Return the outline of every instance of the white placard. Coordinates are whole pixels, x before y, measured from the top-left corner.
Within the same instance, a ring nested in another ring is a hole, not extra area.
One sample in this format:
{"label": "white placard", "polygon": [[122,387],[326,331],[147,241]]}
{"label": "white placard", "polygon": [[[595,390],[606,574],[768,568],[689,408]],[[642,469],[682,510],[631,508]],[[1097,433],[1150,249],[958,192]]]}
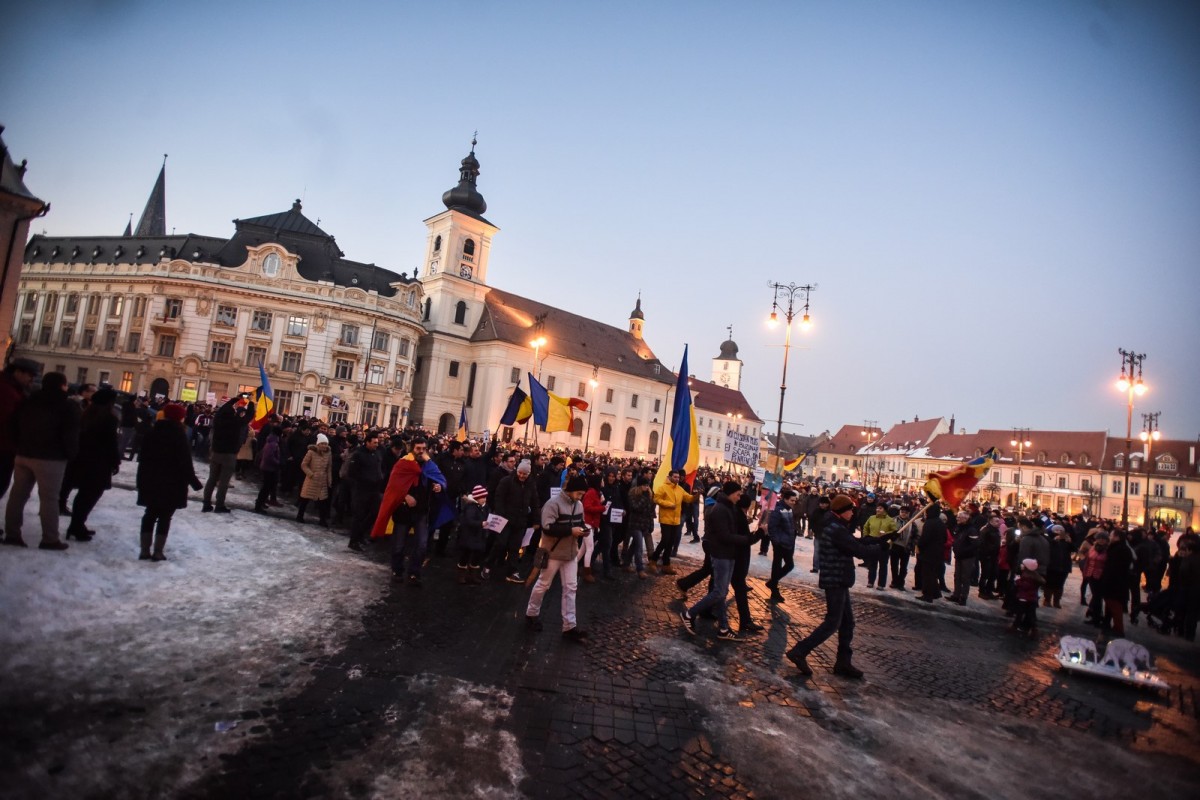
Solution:
{"label": "white placard", "polygon": [[561,487],[551,487],[550,492],[550,499],[553,500],[560,496],[562,491]]}
{"label": "white placard", "polygon": [[615,524],[623,522],[624,516],[624,509],[616,508],[610,510],[610,521]]}
{"label": "white placard", "polygon": [[753,435],[741,433],[726,428],[724,442],[724,459],[729,462],[752,468],[758,465],[759,457],[759,440]]}
{"label": "white placard", "polygon": [[521,545],[521,549],[527,547],[531,544],[533,534],[536,528],[534,527],[528,527],[525,532]]}
{"label": "white placard", "polygon": [[765,467],[756,467],[754,470],[754,476],[755,482],[761,484],[764,480],[766,473]]}
{"label": "white placard", "polygon": [[501,516],[496,514],[489,514],[489,515],[483,526],[484,529],[495,532],[502,532],[508,522],[507,518]]}

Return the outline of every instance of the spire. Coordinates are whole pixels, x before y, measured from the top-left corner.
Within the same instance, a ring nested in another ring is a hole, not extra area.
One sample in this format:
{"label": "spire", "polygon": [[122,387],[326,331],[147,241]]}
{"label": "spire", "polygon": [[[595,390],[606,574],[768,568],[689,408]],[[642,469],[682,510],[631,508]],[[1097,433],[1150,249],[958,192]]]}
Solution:
{"label": "spire", "polygon": [[123,234],[124,237],[132,237],[132,212],[130,212],[129,219]]}
{"label": "spire", "polygon": [[164,154],[164,160],[158,177],[138,224],[136,231],[136,236],[165,236],[165,162],[168,155]]}
{"label": "spire", "polygon": [[634,310],[630,313],[629,322],[629,333],[639,340],[643,339],[644,319],[644,314],[641,307],[641,298],[639,292]]}
{"label": "spire", "polygon": [[634,309],[630,315],[630,319],[644,320],[644,314],[641,307],[641,303],[640,292],[639,292]]}
{"label": "spire", "polygon": [[476,183],[480,170],[480,165],[475,156],[474,149],[478,139],[474,135],[471,141],[471,151],[460,163],[460,180],[457,186],[445,192],[442,198],[444,205],[449,209],[459,211],[479,218],[487,209],[487,203],[477,189]]}

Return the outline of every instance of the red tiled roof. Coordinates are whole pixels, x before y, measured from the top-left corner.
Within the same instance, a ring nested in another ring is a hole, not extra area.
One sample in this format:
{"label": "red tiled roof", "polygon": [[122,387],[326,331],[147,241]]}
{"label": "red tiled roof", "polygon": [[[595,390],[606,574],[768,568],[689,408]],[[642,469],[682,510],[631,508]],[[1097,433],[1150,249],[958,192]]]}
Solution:
{"label": "red tiled roof", "polygon": [[[1066,467],[1096,467],[1104,459],[1107,436],[1106,432],[1074,431],[1047,431],[1031,430],[1024,434],[1031,444],[1023,449],[1022,463],[1029,464],[1043,463],[1047,465]],[[1017,448],[1011,444],[1013,437],[1012,430],[992,429],[979,431],[980,442],[987,441],[987,446],[995,446],[1000,454],[1002,462],[1016,463]],[[1086,455],[1087,464],[1082,463]],[[1039,463],[1039,455],[1044,457]]]}
{"label": "red tiled roof", "polygon": [[904,422],[894,425],[879,439],[875,441],[865,453],[877,453],[889,451],[910,451],[927,445],[940,427],[945,427],[945,420],[941,417],[922,420],[915,420],[911,422]]}
{"label": "red tiled roof", "polygon": [[816,451],[823,453],[856,454],[865,444],[866,440],[864,434],[867,428],[860,425],[843,425],[829,440],[820,444]]}
{"label": "red tiled roof", "polygon": [[[1153,443],[1150,450],[1151,461],[1155,464],[1154,475],[1165,478],[1176,477],[1183,478],[1200,477],[1200,440],[1170,440],[1164,439]],[[1124,463],[1120,468],[1115,465],[1115,458],[1125,455],[1126,446],[1124,438],[1108,437],[1107,448],[1101,468],[1103,471],[1124,472]],[[1149,465],[1143,458],[1139,458],[1137,468],[1133,468],[1131,463],[1131,474],[1147,474]],[[1131,452],[1135,455],[1144,454],[1146,444],[1135,436]],[[1163,463],[1175,463],[1175,470],[1163,470]]]}
{"label": "red tiled roof", "polygon": [[727,414],[740,415],[747,422],[763,422],[757,416],[748,402],[740,391],[711,382],[703,382],[693,379],[691,383],[691,390],[696,408],[702,410],[723,415]]}

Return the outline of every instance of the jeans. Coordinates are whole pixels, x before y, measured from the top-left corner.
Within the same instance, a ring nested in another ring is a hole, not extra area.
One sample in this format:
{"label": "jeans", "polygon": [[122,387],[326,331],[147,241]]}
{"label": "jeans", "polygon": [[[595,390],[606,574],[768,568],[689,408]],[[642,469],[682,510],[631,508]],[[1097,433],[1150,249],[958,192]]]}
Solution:
{"label": "jeans", "polygon": [[236,453],[213,453],[210,458],[208,479],[204,488],[203,497],[205,505],[212,505],[214,487],[216,490],[216,507],[224,507],[229,484],[233,476],[236,465]]}
{"label": "jeans", "polygon": [[631,533],[627,547],[624,562],[627,564],[633,564],[637,572],[641,573],[645,571],[644,556],[644,537],[642,531],[630,529]]}
{"label": "jeans", "polygon": [[370,534],[380,508],[383,494],[372,488],[364,488],[352,487],[352,519],[350,529],[350,542],[356,544],[363,544]]}
{"label": "jeans", "polygon": [[526,616],[535,618],[539,616],[543,599],[556,574],[561,575],[561,612],[563,633],[577,626],[576,611],[576,597],[578,586],[578,560],[572,559],[563,561],[551,559],[541,571],[532,591],[526,610]]}
{"label": "jeans", "polygon": [[705,596],[688,610],[689,616],[695,617],[705,610],[712,608],[717,615],[720,630],[727,630],[729,626],[726,604],[726,598],[730,585],[735,563],[735,559],[711,559],[713,571],[712,588]]}
{"label": "jeans", "polygon": [[22,456],[15,456],[12,485],[5,514],[5,537],[9,540],[21,540],[24,508],[36,483],[39,495],[39,513],[42,529],[41,543],[54,544],[59,543],[59,495],[67,464],[65,460],[34,459]]}
{"label": "jeans", "polygon": [[837,631],[838,636],[837,661],[849,661],[852,654],[852,641],[855,624],[850,599],[849,587],[826,588],[826,614],[821,623],[805,638],[788,651],[787,655],[798,658],[807,655]]}
{"label": "jeans", "polygon": [[395,575],[403,575],[405,570],[405,563],[407,559],[407,571],[410,576],[419,578],[428,545],[429,533],[429,520],[423,513],[415,522],[400,522],[393,515],[393,546],[391,560],[392,570]]}

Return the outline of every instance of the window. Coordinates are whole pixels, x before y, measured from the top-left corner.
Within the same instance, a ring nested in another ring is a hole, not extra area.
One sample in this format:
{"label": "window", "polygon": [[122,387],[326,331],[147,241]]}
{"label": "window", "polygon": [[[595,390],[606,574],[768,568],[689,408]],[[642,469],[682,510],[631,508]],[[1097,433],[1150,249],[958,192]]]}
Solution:
{"label": "window", "polygon": [[548,391],[556,391],[556,376],[548,376],[546,387]]}
{"label": "window", "polygon": [[712,439],[711,435],[706,435],[705,440],[705,446],[711,448],[712,444]]}
{"label": "window", "polygon": [[1079,465],[1085,467],[1090,465],[1090,457],[1085,453],[1081,453],[1078,458]]}
{"label": "window", "polygon": [[100,371],[98,374],[98,383],[100,386],[109,385],[110,375],[110,371]]}
{"label": "window", "polygon": [[214,324],[218,325],[231,327],[236,326],[237,320],[237,311],[236,307],[227,305],[218,305]]}
{"label": "window", "polygon": [[515,384],[520,382],[520,367],[512,367],[510,375],[510,382]]}
{"label": "window", "polygon": [[359,341],[359,327],[356,325],[342,323],[339,340],[341,344],[352,346],[356,346]]}
{"label": "window", "polygon": [[464,325],[466,321],[467,304],[463,301],[459,301],[456,305],[454,319],[454,324]]}
{"label": "window", "polygon": [[656,454],[658,449],[659,433],[658,431],[652,431],[649,436],[648,451],[651,455]]}
{"label": "window", "polygon": [[77,370],[77,378],[76,383],[81,384],[87,383],[88,377],[88,368],[84,367],[78,367]]}
{"label": "window", "polygon": [[264,258],[262,264],[263,273],[268,277],[273,277],[277,275],[279,271],[281,263],[281,257],[276,253],[269,253]]}
{"label": "window", "polygon": [[435,237],[433,245],[433,252],[436,253],[440,252],[442,245],[442,237],[439,235]]}
{"label": "window", "polygon": [[1124,464],[1124,456],[1117,456],[1114,460],[1114,468],[1122,468]]}
{"label": "window", "polygon": [[599,437],[601,442],[610,442],[611,438],[612,426],[606,422],[601,425]]}
{"label": "window", "polygon": [[1081,478],[1081,491],[1091,491],[1091,480],[1088,478]]}
{"label": "window", "polygon": [[398,356],[402,357],[406,357],[409,355],[410,341],[406,338],[402,338],[399,343]]}
{"label": "window", "polygon": [[1118,480],[1113,480],[1112,485],[1112,494],[1120,494],[1122,491],[1122,481]]}
{"label": "window", "polygon": [[371,402],[370,401],[362,403],[362,423],[369,426],[373,426],[378,423],[380,404],[377,402]]}
{"label": "window", "polygon": [[1153,486],[1153,495],[1157,497],[1163,497],[1165,494],[1165,484],[1159,483],[1155,483]]}
{"label": "window", "polygon": [[375,331],[373,335],[372,350],[387,352],[390,347],[390,334],[383,331]]}
{"label": "window", "polygon": [[629,427],[626,432],[625,437],[625,445],[624,449],[627,451],[632,451],[635,449],[636,439],[636,431],[634,427]]}
{"label": "window", "polygon": [[407,371],[401,367],[396,370],[396,377],[395,386],[399,389],[403,389],[405,385],[407,376]]}
{"label": "window", "polygon": [[457,361],[450,361],[449,364],[449,372],[448,370],[449,377],[457,378],[459,375],[459,371],[460,363]]}
{"label": "window", "polygon": [[215,341],[211,343],[209,358],[211,362],[224,364],[229,362],[230,354],[230,343],[226,341]]}
{"label": "window", "polygon": [[273,316],[270,311],[255,310],[252,315],[250,330],[261,332],[270,332],[272,328]]}
{"label": "window", "polygon": [[586,383],[580,380],[578,387],[577,396],[582,398],[586,396]]}
{"label": "window", "polygon": [[832,462],[833,466],[837,466],[838,464],[838,458],[836,457],[834,457]]}
{"label": "window", "polygon": [[302,353],[298,351],[285,351],[282,355],[280,370],[284,372],[297,373],[301,372],[302,357]]}
{"label": "window", "polygon": [[1133,495],[1140,494],[1140,481],[1129,481],[1129,493]]}
{"label": "window", "polygon": [[140,352],[141,346],[141,336],[140,332],[134,331],[128,334],[126,350],[127,352],[134,353]]}
{"label": "window", "polygon": [[69,347],[73,338],[74,332],[73,325],[64,325],[60,328],[59,347]]}
{"label": "window", "polygon": [[1047,459],[1046,453],[1044,451],[1038,453],[1036,457],[1036,464],[1045,464]]}
{"label": "window", "polygon": [[117,342],[118,330],[114,328],[110,328],[105,331],[103,343],[103,350],[110,352],[115,351]]}
{"label": "window", "polygon": [[1067,488],[1067,476],[1058,476],[1058,488],[1063,489]]}
{"label": "window", "polygon": [[1176,485],[1173,489],[1173,497],[1176,499],[1185,499],[1185,487],[1181,485]]}
{"label": "window", "polygon": [[406,301],[407,307],[411,308],[415,307],[416,291],[410,291],[407,295]]}
{"label": "window", "polygon": [[251,367],[256,367],[262,363],[265,368],[267,353],[266,347],[252,345],[247,347],[245,361],[245,365]]}
{"label": "window", "polygon": [[32,338],[32,323],[26,322],[21,324],[18,335],[18,344],[28,344]]}
{"label": "window", "polygon": [[286,333],[288,336],[305,337],[308,331],[308,318],[305,316],[291,315],[288,319]]}
{"label": "window", "polygon": [[1166,472],[1175,472],[1177,467],[1176,463],[1173,459],[1165,458],[1156,465],[1158,470]]}
{"label": "window", "polygon": [[38,293],[35,291],[31,291],[25,296],[24,313],[29,314],[33,314],[36,309],[38,298]]}
{"label": "window", "polygon": [[385,367],[381,364],[370,364],[367,377],[367,383],[373,385],[383,385],[385,377]]}
{"label": "window", "polygon": [[467,238],[464,243],[463,249],[464,259],[469,261],[473,260],[473,256],[475,255],[475,243],[473,239]]}
{"label": "window", "polygon": [[109,318],[117,318],[122,315],[124,307],[124,295],[115,295],[110,299],[109,308]]}
{"label": "window", "polygon": [[51,316],[57,311],[57,303],[58,297],[56,293],[51,292],[46,294],[46,300],[44,308],[44,316]]}
{"label": "window", "polygon": [[424,305],[423,316],[423,321],[430,321],[432,303],[431,298],[427,298]]}
{"label": "window", "polygon": [[214,394],[218,398],[228,398],[228,383],[212,381],[209,386],[209,391]]}
{"label": "window", "polygon": [[1043,475],[1039,474],[1034,474],[1034,487],[1043,487]]}
{"label": "window", "polygon": [[277,390],[274,391],[274,408],[275,412],[281,415],[288,415],[291,409],[293,396],[292,392],[288,390]]}
{"label": "window", "polygon": [[65,312],[69,314],[77,313],[79,305],[79,295],[74,293],[67,295]]}
{"label": "window", "polygon": [[334,380],[348,381],[353,379],[354,363],[351,359],[335,359]]}
{"label": "window", "polygon": [[98,295],[89,295],[86,311],[87,316],[95,316],[99,313],[100,299]]}
{"label": "window", "polygon": [[132,310],[132,316],[135,318],[141,318],[145,316],[146,305],[147,305],[146,297],[142,296],[138,296],[133,299]]}
{"label": "window", "polygon": [[[654,401],[654,412],[657,413],[660,411],[661,405],[661,399],[657,398]],[[712,420],[710,418],[709,423],[710,428],[711,426]]]}
{"label": "window", "polygon": [[631,408],[638,408],[638,401],[639,397],[636,393],[631,395]]}
{"label": "window", "polygon": [[43,346],[49,345],[52,332],[51,326],[47,325],[43,325],[39,330],[38,341],[38,345]]}
{"label": "window", "polygon": [[[183,308],[183,300],[176,298],[167,298],[164,303],[164,308],[163,319],[176,319],[181,316]],[[89,315],[91,312],[89,302]]]}
{"label": "window", "polygon": [[96,333],[94,329],[84,329],[81,341],[81,348],[88,349],[93,347],[95,343],[95,335]]}
{"label": "window", "polygon": [[129,371],[124,371],[121,380],[119,387],[120,391],[127,393],[132,393],[133,389],[133,372]]}
{"label": "window", "polygon": [[577,438],[581,437],[583,433],[583,421],[581,418],[577,418],[572,421],[570,431],[570,435]]}

